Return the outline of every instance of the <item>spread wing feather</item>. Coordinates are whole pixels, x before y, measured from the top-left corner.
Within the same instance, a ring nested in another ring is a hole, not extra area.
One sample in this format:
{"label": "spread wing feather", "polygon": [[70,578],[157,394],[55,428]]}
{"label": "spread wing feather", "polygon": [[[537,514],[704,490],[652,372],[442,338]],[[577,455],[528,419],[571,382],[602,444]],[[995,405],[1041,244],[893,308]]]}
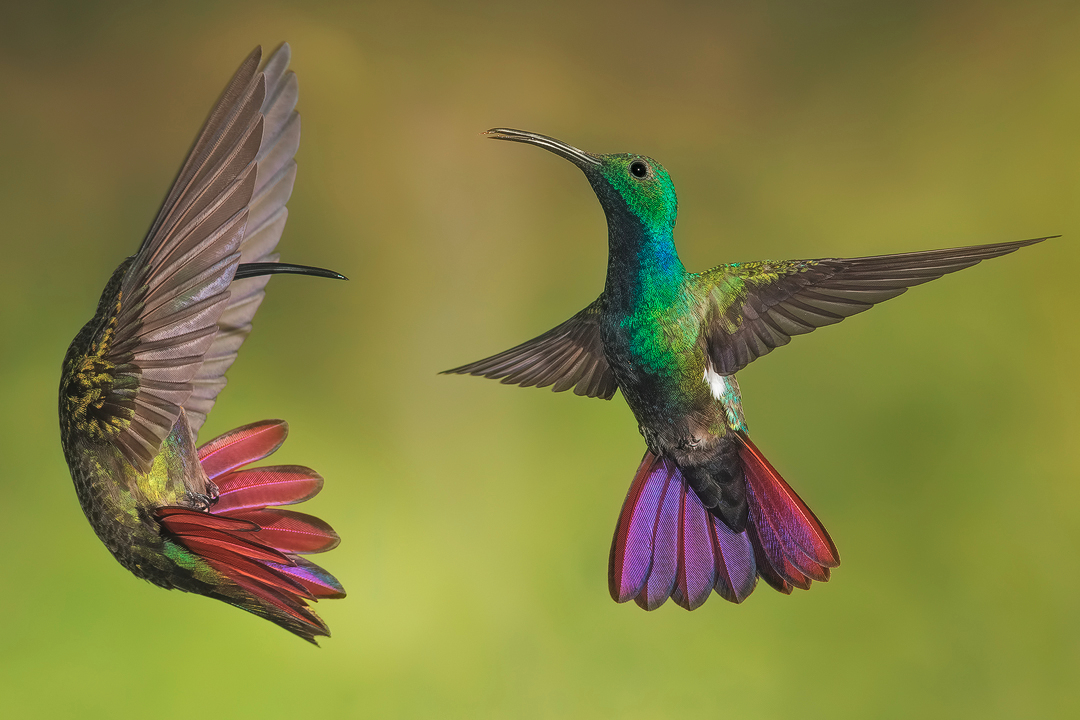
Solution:
{"label": "spread wing feather", "polygon": [[[300,141],[300,117],[295,109],[298,99],[298,84],[295,74],[287,70],[291,55],[289,44],[283,44],[267,61],[262,73],[265,79],[266,93],[261,109],[263,119],[263,137],[256,160],[257,176],[248,211],[247,227],[239,249],[242,263],[277,261],[278,256],[274,251],[281,236],[288,216],[286,205],[291,195],[296,174],[295,154]],[[193,391],[184,405],[192,433],[196,436],[226,382],[225,373],[236,358],[239,348],[252,329],[252,320],[265,295],[264,289],[269,275],[233,281],[230,287],[230,297],[217,323],[218,331],[191,383]]]}
{"label": "spread wing feather", "polygon": [[467,374],[501,380],[505,384],[542,387],[553,386],[553,391],[560,392],[573,388],[578,395],[611,399],[618,386],[605,357],[599,331],[602,297],[568,320],[544,334],[506,351],[473,363],[445,371],[444,374]]}
{"label": "spread wing feather", "polygon": [[735,373],[754,360],[789,342],[792,336],[807,333],[868,309],[875,304],[902,294],[909,288],[1047,239],[1046,238],[959,248],[848,259],[828,259],[722,265],[695,277],[696,291],[705,301],[707,347],[714,371],[723,375]]}
{"label": "spread wing feather", "polygon": [[290,193],[295,169],[292,159],[299,136],[295,76],[285,73],[289,47],[283,46],[258,73],[261,50],[257,48],[242,64],[210,114],[139,251],[123,265],[112,311],[90,347],[105,371],[100,409],[115,418],[111,439],[131,463],[146,473],[183,407],[197,432],[223,383],[221,376],[231,363],[261,299],[264,277],[232,283],[238,262],[274,259],[271,253],[284,224],[284,203]]}

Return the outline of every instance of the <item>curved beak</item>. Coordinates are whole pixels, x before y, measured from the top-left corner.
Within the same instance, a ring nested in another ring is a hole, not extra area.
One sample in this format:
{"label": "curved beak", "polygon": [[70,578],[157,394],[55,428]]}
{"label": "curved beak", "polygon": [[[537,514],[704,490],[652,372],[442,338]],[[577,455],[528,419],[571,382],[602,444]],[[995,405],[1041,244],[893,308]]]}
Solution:
{"label": "curved beak", "polygon": [[233,280],[238,280],[266,275],[281,274],[294,274],[343,280],[348,280],[345,276],[331,270],[310,266],[276,262],[255,262],[238,264]]}
{"label": "curved beak", "polygon": [[506,128],[495,128],[483,133],[486,137],[530,144],[543,148],[572,162],[583,170],[591,166],[597,166],[601,164],[601,160],[597,157],[556,139],[536,133]]}

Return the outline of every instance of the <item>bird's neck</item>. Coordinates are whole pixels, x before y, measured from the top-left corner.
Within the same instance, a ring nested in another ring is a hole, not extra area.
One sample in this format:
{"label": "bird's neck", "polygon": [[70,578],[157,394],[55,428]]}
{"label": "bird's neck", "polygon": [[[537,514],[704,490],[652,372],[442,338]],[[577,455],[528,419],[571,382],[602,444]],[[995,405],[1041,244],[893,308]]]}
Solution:
{"label": "bird's neck", "polygon": [[663,309],[673,306],[684,285],[686,272],[675,248],[672,227],[649,227],[631,212],[608,212],[609,253],[605,295],[609,307],[621,313],[633,314],[643,308]]}

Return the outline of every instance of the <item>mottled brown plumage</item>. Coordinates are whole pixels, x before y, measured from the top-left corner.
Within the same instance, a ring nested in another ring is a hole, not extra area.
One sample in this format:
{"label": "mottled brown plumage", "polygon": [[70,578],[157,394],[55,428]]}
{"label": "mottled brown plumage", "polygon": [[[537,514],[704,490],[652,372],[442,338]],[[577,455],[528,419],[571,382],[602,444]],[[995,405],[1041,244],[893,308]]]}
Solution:
{"label": "mottled brown plumage", "polygon": [[[305,500],[321,488],[321,477],[302,467],[308,494],[302,497],[284,491],[296,477],[296,469],[267,468],[258,473],[238,469],[271,453],[283,442],[288,426],[277,421],[241,428],[196,450],[195,437],[216,399],[262,299],[275,248],[284,227],[295,171],[300,128],[295,74],[286,71],[290,53],[285,44],[258,70],[262,50],[256,49],[240,67],[209,116],[158,215],[137,253],[120,264],[106,286],[93,319],[77,334],[64,360],[59,401],[61,440],[79,499],[95,532],[122,565],[152,583],[218,598],[270,619],[306,639],[329,632],[304,601],[345,595],[331,575],[296,554],[330,549],[338,539],[324,522],[288,511],[263,508]],[[219,488],[227,488],[261,504],[216,509]],[[297,542],[301,528],[318,542]],[[248,268],[244,279],[233,279],[241,262]],[[221,452],[232,453],[232,464],[221,466]]]}

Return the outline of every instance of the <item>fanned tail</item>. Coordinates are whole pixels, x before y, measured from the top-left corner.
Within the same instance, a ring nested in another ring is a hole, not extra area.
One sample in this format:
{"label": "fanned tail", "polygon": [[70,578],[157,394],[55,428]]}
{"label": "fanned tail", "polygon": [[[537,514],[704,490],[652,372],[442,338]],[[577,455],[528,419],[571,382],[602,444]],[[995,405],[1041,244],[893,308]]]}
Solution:
{"label": "fanned tail", "polygon": [[227,582],[212,582],[214,589],[207,593],[269,620],[315,644],[315,636],[329,636],[329,628],[308,606],[308,601],[346,596],[343,587],[330,573],[299,555],[329,551],[338,545],[340,539],[328,524],[310,515],[274,507],[302,502],[315,496],[322,488],[323,480],[316,472],[301,466],[273,466],[241,469],[275,451],[283,442],[289,429],[284,421],[273,420],[251,424],[222,435],[199,448],[199,459],[209,479],[217,485],[219,496],[208,512],[173,506],[159,508],[156,515],[167,536],[210,567]]}
{"label": "fanned tail", "polygon": [[739,434],[739,450],[747,486],[749,520],[744,531],[736,533],[704,507],[674,461],[647,451],[629,490],[618,521],[609,558],[609,590],[614,601],[622,603],[632,599],[646,611],[660,607],[669,597],[689,611],[703,605],[713,590],[728,601],[740,603],[754,591],[758,575],[776,589],[789,594],[794,587],[809,588],[812,580],[828,581],[829,568],[839,566],[839,554],[825,528],[746,436]]}
{"label": "fanned tail", "polygon": [[839,554],[828,532],[808,507],[744,434],[739,434],[740,450],[747,486],[750,514],[748,529],[760,575],[774,588],[788,594],[794,588],[809,589],[812,580],[827,581],[830,576],[830,569],[840,564]]}
{"label": "fanned tail", "polygon": [[633,599],[645,610],[655,610],[670,597],[690,611],[702,605],[713,590],[731,602],[742,602],[754,589],[757,577],[753,550],[746,532],[736,533],[706,510],[673,461],[647,451],[627,495],[614,536],[609,563],[609,590],[613,599],[620,603]]}

